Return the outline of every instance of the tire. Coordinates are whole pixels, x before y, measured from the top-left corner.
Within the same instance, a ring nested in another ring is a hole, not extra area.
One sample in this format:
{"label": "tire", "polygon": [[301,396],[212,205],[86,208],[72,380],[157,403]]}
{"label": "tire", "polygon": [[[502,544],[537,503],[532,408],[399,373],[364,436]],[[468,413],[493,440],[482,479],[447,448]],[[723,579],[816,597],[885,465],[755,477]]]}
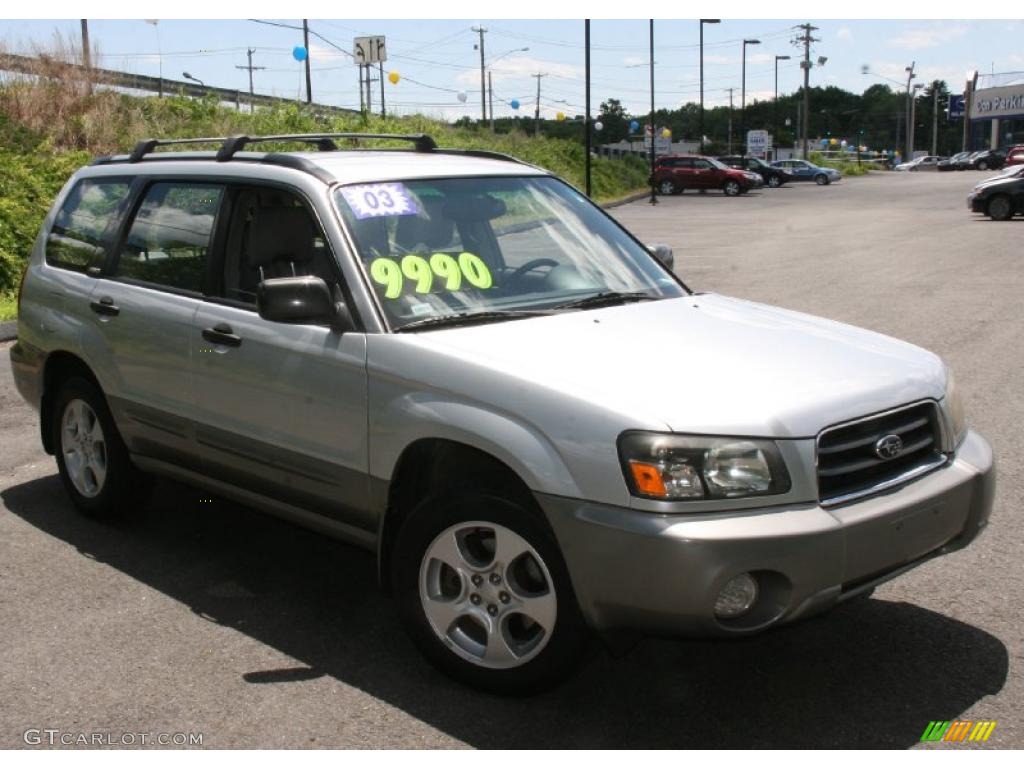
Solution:
{"label": "tire", "polygon": [[987,161],[981,160],[983,161],[978,162],[976,168],[981,171],[986,171],[989,167]]}
{"label": "tire", "polygon": [[88,517],[111,519],[128,515],[143,501],[150,487],[149,479],[133,465],[111,415],[104,396],[97,386],[86,378],[74,377],[65,381],[58,392],[52,411],[50,427],[60,476],[66,491],[77,508]]}
{"label": "tire", "polygon": [[820,186],[821,185],[827,185],[831,182],[825,174],[817,174],[814,178],[815,183]]}
{"label": "tire", "polygon": [[678,190],[674,182],[668,179],[661,181],[658,185],[658,190],[661,195],[672,195],[676,194]]}
{"label": "tire", "polygon": [[778,176],[772,175],[768,177],[767,186],[771,188],[779,188],[782,184],[781,180]]}
{"label": "tire", "polygon": [[739,183],[734,180],[728,180],[723,186],[723,192],[728,196],[736,196],[741,195],[742,189]]}
{"label": "tire", "polygon": [[995,221],[1006,221],[1011,219],[1014,214],[1014,206],[1013,202],[1009,196],[1004,194],[1000,194],[992,197],[988,203],[986,211],[988,216]]}
{"label": "tire", "polygon": [[571,673],[582,656],[589,635],[579,611],[561,553],[551,534],[532,510],[515,501],[472,491],[429,498],[415,509],[398,534],[392,561],[394,590],[407,631],[423,655],[447,675],[467,685],[495,693],[525,695],[549,688]]}

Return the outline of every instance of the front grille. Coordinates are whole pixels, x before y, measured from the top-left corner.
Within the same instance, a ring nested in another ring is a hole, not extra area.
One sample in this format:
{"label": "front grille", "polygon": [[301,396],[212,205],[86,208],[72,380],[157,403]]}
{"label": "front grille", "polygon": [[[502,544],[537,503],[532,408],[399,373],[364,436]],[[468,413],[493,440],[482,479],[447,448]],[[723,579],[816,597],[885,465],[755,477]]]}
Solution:
{"label": "front grille", "polygon": [[[944,463],[946,458],[941,449],[938,413],[934,403],[921,403],[827,429],[819,435],[817,443],[817,474],[820,501],[824,504],[838,504],[901,484]],[[879,440],[896,434],[902,442],[902,452],[893,458],[881,458],[876,450]]]}

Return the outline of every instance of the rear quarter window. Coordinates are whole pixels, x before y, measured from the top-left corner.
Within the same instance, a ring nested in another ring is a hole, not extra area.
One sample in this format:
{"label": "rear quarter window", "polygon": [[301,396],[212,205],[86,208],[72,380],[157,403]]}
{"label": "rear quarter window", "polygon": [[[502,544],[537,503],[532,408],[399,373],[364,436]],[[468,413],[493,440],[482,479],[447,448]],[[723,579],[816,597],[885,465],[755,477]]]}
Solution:
{"label": "rear quarter window", "polygon": [[50,265],[78,271],[83,271],[91,265],[102,261],[106,255],[106,233],[128,195],[130,183],[128,179],[87,179],[79,182],[73,187],[58,212],[46,241],[46,261]]}

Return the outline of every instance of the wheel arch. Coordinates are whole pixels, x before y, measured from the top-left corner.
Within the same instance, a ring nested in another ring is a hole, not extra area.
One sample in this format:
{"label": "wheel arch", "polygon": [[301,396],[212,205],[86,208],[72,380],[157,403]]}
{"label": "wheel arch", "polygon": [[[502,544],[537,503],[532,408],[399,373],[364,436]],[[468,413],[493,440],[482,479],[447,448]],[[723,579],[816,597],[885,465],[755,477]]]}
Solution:
{"label": "wheel arch", "polygon": [[419,501],[450,490],[482,490],[521,503],[550,534],[553,541],[557,540],[551,527],[536,501],[528,484],[516,470],[490,452],[464,442],[446,438],[431,437],[418,439],[406,446],[398,458],[387,488],[387,499],[379,527],[378,538],[378,578],[384,593],[391,593],[392,554],[397,535]]}
{"label": "wheel arch", "polygon": [[53,455],[56,449],[53,443],[52,431],[49,426],[51,422],[53,404],[62,383],[73,376],[81,376],[94,384],[102,391],[98,379],[86,362],[75,353],[65,350],[56,350],[47,354],[43,369],[43,388],[40,403],[40,430],[43,447],[47,454]]}

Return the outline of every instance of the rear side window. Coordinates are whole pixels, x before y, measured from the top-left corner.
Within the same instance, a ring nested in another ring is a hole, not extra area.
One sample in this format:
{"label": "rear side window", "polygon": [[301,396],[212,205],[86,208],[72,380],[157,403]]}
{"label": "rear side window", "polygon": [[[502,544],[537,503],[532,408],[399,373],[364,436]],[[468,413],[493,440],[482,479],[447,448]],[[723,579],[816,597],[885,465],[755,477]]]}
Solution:
{"label": "rear side window", "polygon": [[78,271],[83,271],[92,264],[101,262],[105,258],[104,235],[129,192],[129,181],[123,179],[81,180],[71,190],[57,215],[46,244],[46,262],[51,265]]}
{"label": "rear side window", "polygon": [[114,270],[114,275],[159,286],[198,292],[202,291],[208,253],[224,190],[222,185],[181,182],[153,184],[148,190],[135,216]]}

